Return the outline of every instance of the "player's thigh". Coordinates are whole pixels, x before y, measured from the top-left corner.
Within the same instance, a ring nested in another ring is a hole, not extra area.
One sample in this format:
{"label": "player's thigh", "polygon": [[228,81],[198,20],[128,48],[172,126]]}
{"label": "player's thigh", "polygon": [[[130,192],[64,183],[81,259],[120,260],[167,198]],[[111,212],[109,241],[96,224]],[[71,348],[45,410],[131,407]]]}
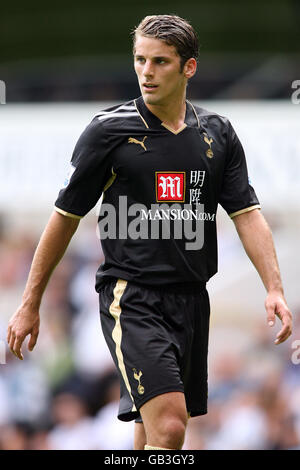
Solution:
{"label": "player's thigh", "polygon": [[140,409],[141,414],[146,434],[148,436],[154,432],[157,432],[157,428],[162,428],[169,425],[169,424],[185,428],[187,423],[188,417],[184,393],[180,392],[170,392],[158,395],[146,402]]}

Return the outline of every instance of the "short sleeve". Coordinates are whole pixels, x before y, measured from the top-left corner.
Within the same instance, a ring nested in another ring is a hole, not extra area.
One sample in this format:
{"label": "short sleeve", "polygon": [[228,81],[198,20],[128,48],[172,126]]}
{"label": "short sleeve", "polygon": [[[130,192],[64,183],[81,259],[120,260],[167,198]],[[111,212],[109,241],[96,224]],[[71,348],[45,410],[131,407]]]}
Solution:
{"label": "short sleeve", "polygon": [[239,139],[230,122],[229,124],[226,161],[225,165],[221,190],[219,197],[219,202],[228,214],[231,217],[253,209],[260,208],[259,202],[254,189],[249,182],[247,166],[244,151]]}
{"label": "short sleeve", "polygon": [[71,160],[71,166],[69,176],[65,182],[65,187],[61,190],[55,203],[55,208],[60,212],[71,217],[80,218],[84,216],[94,207],[101,196],[106,182],[110,178],[112,169],[108,139],[99,120],[95,117],[81,135],[75,146]]}

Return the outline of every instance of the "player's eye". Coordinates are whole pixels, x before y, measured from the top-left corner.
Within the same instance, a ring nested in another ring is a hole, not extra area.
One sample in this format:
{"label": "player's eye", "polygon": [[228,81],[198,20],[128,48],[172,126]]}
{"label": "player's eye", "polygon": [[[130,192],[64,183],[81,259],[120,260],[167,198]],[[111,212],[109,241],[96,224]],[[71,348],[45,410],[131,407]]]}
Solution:
{"label": "player's eye", "polygon": [[162,58],[157,58],[156,62],[159,64],[163,64],[166,63],[166,60]]}
{"label": "player's eye", "polygon": [[146,60],[142,57],[136,57],[136,61],[140,63],[144,63],[145,61]]}

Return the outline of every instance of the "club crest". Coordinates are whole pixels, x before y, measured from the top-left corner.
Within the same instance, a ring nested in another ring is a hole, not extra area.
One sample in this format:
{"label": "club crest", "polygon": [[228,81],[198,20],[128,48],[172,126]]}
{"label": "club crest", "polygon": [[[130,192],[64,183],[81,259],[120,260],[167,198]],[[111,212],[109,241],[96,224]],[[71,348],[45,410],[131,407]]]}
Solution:
{"label": "club crest", "polygon": [[143,387],[140,382],[142,374],[143,375],[142,371],[137,372],[137,371],[134,367],[133,371],[134,373],[134,377],[138,382],[138,389],[137,387],[138,392],[140,395],[144,394],[144,387]]}

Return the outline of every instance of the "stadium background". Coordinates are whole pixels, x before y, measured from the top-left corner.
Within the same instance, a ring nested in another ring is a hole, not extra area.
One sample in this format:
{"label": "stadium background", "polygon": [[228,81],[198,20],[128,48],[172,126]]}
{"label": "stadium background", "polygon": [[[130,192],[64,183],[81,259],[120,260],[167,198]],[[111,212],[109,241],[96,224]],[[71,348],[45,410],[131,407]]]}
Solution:
{"label": "stadium background", "polygon": [[295,349],[300,338],[299,264],[300,188],[300,105],[292,102],[292,82],[300,79],[300,4],[297,0],[265,1],[152,1],[149,6],[137,1],[106,3],[91,1],[83,3],[72,0],[47,4],[31,1],[2,5],[0,19],[0,79],[6,83],[6,105],[0,105],[0,437],[0,449],[132,449],[132,424],[117,421],[118,383],[100,330],[97,295],[93,292],[94,275],[102,256],[96,233],[96,214],[95,209],[83,220],[65,256],[50,282],[42,304],[40,337],[34,352],[29,354],[23,345],[24,362],[18,361],[5,346],[7,322],[20,301],[33,253],[42,230],[50,214],[58,191],[62,184],[74,144],[82,130],[97,111],[113,103],[128,100],[139,95],[132,65],[130,32],[146,14],[175,13],[190,20],[198,33],[201,46],[198,74],[189,84],[188,97],[201,105],[230,118],[246,150],[250,177],[260,199],[264,213],[273,231],[287,299],[294,316],[294,333],[284,344],[275,347],[273,341],[280,326],[268,329],[264,309],[265,292],[257,274],[243,251],[232,222],[220,209],[218,216],[219,248],[219,272],[208,284],[211,300],[211,326],[209,354],[209,415],[190,420],[184,445],[185,449],[300,449],[300,373],[299,355]]}

